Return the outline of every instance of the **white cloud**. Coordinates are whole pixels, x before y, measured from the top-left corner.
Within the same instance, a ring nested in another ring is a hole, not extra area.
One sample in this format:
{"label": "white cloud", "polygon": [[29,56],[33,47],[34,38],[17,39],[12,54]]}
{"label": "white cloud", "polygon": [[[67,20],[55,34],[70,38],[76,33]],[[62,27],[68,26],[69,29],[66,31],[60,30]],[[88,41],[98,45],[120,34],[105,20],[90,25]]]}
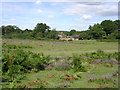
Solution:
{"label": "white cloud", "polygon": [[118,16],[117,12],[118,14],[118,6],[112,5],[101,5],[97,7],[96,14],[103,16]]}
{"label": "white cloud", "polygon": [[86,4],[81,3],[83,4],[79,3],[76,3],[78,4],[71,5],[71,6],[66,8],[64,11],[65,14],[70,15],[76,15],[80,16],[86,14],[93,14],[101,16],[118,16],[117,12],[118,14],[118,6],[116,5],[107,4],[103,3],[101,4],[96,4],[92,5],[88,4],[84,3]]}
{"label": "white cloud", "polygon": [[98,22],[92,20],[92,16],[90,15],[84,15],[80,18],[78,18],[74,19],[74,21],[81,25],[83,24],[89,26],[87,25],[92,25],[98,23]]}
{"label": "white cloud", "polygon": [[40,9],[38,9],[37,12],[41,14],[43,11]]}
{"label": "white cloud", "polygon": [[52,15],[48,15],[47,18],[54,18],[54,16]]}
{"label": "white cloud", "polygon": [[86,20],[92,19],[92,16],[88,15],[83,15],[82,18]]}
{"label": "white cloud", "polygon": [[38,0],[34,3],[37,4],[41,4],[41,0]]}

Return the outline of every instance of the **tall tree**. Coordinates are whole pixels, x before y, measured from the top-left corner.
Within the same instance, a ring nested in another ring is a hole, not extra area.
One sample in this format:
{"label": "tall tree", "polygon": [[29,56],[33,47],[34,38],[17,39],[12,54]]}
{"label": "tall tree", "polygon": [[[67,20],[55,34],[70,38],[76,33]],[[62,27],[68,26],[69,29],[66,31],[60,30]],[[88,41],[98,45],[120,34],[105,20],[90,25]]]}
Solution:
{"label": "tall tree", "polygon": [[70,35],[74,35],[74,34],[76,31],[77,30],[73,29],[70,31]]}
{"label": "tall tree", "polygon": [[35,32],[40,32],[44,33],[45,31],[49,31],[50,27],[44,23],[38,23],[34,29]]}
{"label": "tall tree", "polygon": [[112,20],[105,20],[101,22],[102,27],[103,29],[106,33],[108,35],[115,31],[117,28],[117,26],[115,24]]}
{"label": "tall tree", "polygon": [[87,32],[84,31],[79,34],[79,38],[80,40],[87,39],[88,35]]}
{"label": "tall tree", "polygon": [[120,20],[115,20],[114,22],[117,27],[117,29],[120,29]]}
{"label": "tall tree", "polygon": [[91,30],[93,31],[91,33],[93,38],[96,39],[100,39],[104,37],[105,35],[105,31],[102,30],[102,26],[99,24],[95,24]]}
{"label": "tall tree", "polygon": [[91,30],[92,28],[92,26],[90,24],[88,29]]}

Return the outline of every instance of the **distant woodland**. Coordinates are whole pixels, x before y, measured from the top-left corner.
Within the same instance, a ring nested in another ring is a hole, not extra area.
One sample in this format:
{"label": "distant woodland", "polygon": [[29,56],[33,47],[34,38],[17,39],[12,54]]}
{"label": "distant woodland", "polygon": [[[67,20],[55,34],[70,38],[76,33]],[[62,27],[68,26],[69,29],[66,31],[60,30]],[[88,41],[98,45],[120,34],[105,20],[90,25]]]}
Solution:
{"label": "distant woodland", "polygon": [[75,35],[79,35],[79,40],[83,40],[100,39],[120,39],[119,31],[120,27],[120,20],[114,20],[116,21],[109,20],[105,20],[100,23],[97,23],[92,26],[90,25],[88,28],[88,30],[80,31],[75,30],[75,29],[63,31],[58,31],[55,29],[51,29],[51,27],[44,23],[37,23],[37,24],[34,28],[33,30],[27,29],[23,30],[18,27],[13,25],[9,25],[5,26],[4,25],[0,27],[2,31],[2,38],[20,39],[29,39],[46,40],[59,40],[60,37],[57,35],[61,32],[63,32],[65,35],[70,36]]}

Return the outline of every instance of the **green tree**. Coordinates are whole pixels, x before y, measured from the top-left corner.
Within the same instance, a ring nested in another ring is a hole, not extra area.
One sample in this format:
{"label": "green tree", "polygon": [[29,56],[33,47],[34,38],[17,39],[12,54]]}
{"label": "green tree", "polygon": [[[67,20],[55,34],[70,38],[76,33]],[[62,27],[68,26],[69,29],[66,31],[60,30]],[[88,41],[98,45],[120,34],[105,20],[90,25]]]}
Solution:
{"label": "green tree", "polygon": [[38,23],[34,29],[35,32],[40,32],[44,33],[45,31],[49,31],[50,27],[44,23]]}
{"label": "green tree", "polygon": [[47,35],[46,35],[48,39],[59,39],[58,34],[56,30],[57,29],[54,29],[49,32],[48,33],[46,32]]}
{"label": "green tree", "polygon": [[37,38],[39,32],[40,37],[39,35],[39,38],[45,38],[45,32],[50,32],[50,27],[44,23],[38,23],[34,29],[33,35],[31,35],[35,38]]}
{"label": "green tree", "polygon": [[5,26],[1,26],[0,29],[2,31],[2,35],[5,35]]}
{"label": "green tree", "polygon": [[79,35],[79,38],[80,40],[87,39],[88,35],[85,31],[83,33],[82,31]]}
{"label": "green tree", "polygon": [[89,30],[93,29],[92,28],[91,24],[90,26],[89,24]]}
{"label": "green tree", "polygon": [[116,30],[108,36],[108,39],[120,39],[120,32],[117,30]]}
{"label": "green tree", "polygon": [[77,30],[73,29],[70,31],[70,35],[74,35],[76,31]]}
{"label": "green tree", "polygon": [[5,26],[3,30],[5,36],[7,34],[15,31],[14,27],[10,25],[6,26]]}
{"label": "green tree", "polygon": [[115,32],[113,31],[117,29],[117,26],[115,24],[112,20],[105,20],[101,22],[101,25],[103,29],[106,33],[108,35],[112,33],[113,32]]}
{"label": "green tree", "polygon": [[95,24],[91,30],[92,30],[91,34],[94,39],[102,39],[105,35],[106,34],[105,31],[102,30],[102,26],[99,24]]}
{"label": "green tree", "polygon": [[114,22],[117,27],[117,29],[120,29],[120,20],[115,20]]}

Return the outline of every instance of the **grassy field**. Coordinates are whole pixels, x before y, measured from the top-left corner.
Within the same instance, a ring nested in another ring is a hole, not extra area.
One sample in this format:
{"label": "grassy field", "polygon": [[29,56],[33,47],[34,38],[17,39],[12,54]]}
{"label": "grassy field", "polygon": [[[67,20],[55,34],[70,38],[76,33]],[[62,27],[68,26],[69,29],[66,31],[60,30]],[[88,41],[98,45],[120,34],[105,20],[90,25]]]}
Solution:
{"label": "grassy field", "polygon": [[118,50],[118,43],[116,42],[97,42],[94,40],[88,40],[90,41],[86,40],[76,41],[68,42],[52,41],[48,41],[32,40],[25,40],[9,39],[3,39],[3,44],[4,42],[8,44],[21,45],[28,45],[34,47],[30,49],[23,49],[25,50],[29,50],[36,53],[44,53],[44,55],[50,55],[54,57],[59,56],[72,56],[73,52],[74,53],[80,54],[88,52],[93,52],[99,50],[99,49],[104,51],[105,52],[110,53],[117,52]]}
{"label": "grassy field", "polygon": [[[45,56],[50,55],[51,60],[46,63],[42,63],[46,65],[44,69],[42,70],[39,68],[34,68],[30,69],[27,73],[22,72],[22,74],[19,74],[16,79],[15,79],[11,82],[9,82],[9,77],[7,82],[6,80],[1,84],[3,84],[3,88],[10,88],[14,87],[15,88],[19,87],[26,88],[118,88],[118,62],[117,57],[118,53],[114,53],[118,51],[118,43],[116,42],[96,42],[95,40],[85,41],[69,41],[71,42],[64,41],[66,42],[60,41],[50,41],[30,40],[9,39],[4,39],[2,40],[3,46],[4,44],[3,49],[5,50],[4,55],[4,60],[3,58],[4,63],[8,62],[10,64],[6,64],[4,68],[6,68],[6,65],[11,65],[11,67],[14,67],[14,63],[11,62],[16,61],[18,61],[18,68],[20,65],[26,67],[30,65],[41,67],[39,62],[45,60],[43,56],[37,55],[39,56],[35,55],[33,59],[32,56],[34,54],[26,54],[27,52],[25,51],[31,51],[34,53],[44,53]],[[20,49],[14,48],[14,44],[15,45],[20,48],[19,46],[21,46],[24,52],[22,53],[16,51]],[[7,72],[7,70],[5,75],[4,73],[4,80],[9,76],[6,76],[10,71]],[[78,70],[86,70],[84,71],[76,71],[75,65],[76,65]],[[5,52],[8,50],[14,50],[10,52]],[[75,53],[76,54],[73,56],[71,55]],[[79,57],[78,59],[77,56],[78,53]],[[32,63],[29,61],[31,59]],[[28,47],[26,49],[25,45],[26,46]],[[98,50],[100,51],[98,53],[97,49]],[[7,67],[9,68],[8,70],[12,68]],[[60,68],[64,68],[65,69],[60,69]],[[74,58],[75,55],[76,56],[76,58]],[[93,52],[95,53],[90,53]],[[23,60],[22,62],[20,61]],[[70,67],[69,69],[67,68]]]}
{"label": "grassy field", "polygon": [[[92,68],[87,72],[79,74],[81,75],[81,79],[70,81],[64,81],[64,78],[63,79],[59,78],[63,76],[64,77],[65,77],[66,74],[72,75],[74,74],[78,74],[73,72],[67,71],[59,71],[53,70],[45,71],[41,71],[37,73],[32,73],[25,75],[26,77],[23,81],[22,79],[22,83],[26,85],[31,88],[37,87],[35,85],[31,85],[28,83],[33,82],[39,79],[39,80],[44,81],[45,85],[47,82],[46,88],[54,88],[58,86],[56,85],[59,85],[64,82],[69,83],[71,84],[69,88],[106,88],[106,87],[110,88],[112,87],[117,88],[117,84],[115,87],[113,83],[114,82],[103,84],[105,83],[89,82],[88,83],[88,79],[91,77],[95,76],[95,78],[111,74],[112,72],[117,71],[117,66],[112,67],[114,68],[109,68],[102,65],[90,65],[89,68]],[[51,75],[54,77],[49,77]],[[118,84],[118,79],[117,82]]]}

